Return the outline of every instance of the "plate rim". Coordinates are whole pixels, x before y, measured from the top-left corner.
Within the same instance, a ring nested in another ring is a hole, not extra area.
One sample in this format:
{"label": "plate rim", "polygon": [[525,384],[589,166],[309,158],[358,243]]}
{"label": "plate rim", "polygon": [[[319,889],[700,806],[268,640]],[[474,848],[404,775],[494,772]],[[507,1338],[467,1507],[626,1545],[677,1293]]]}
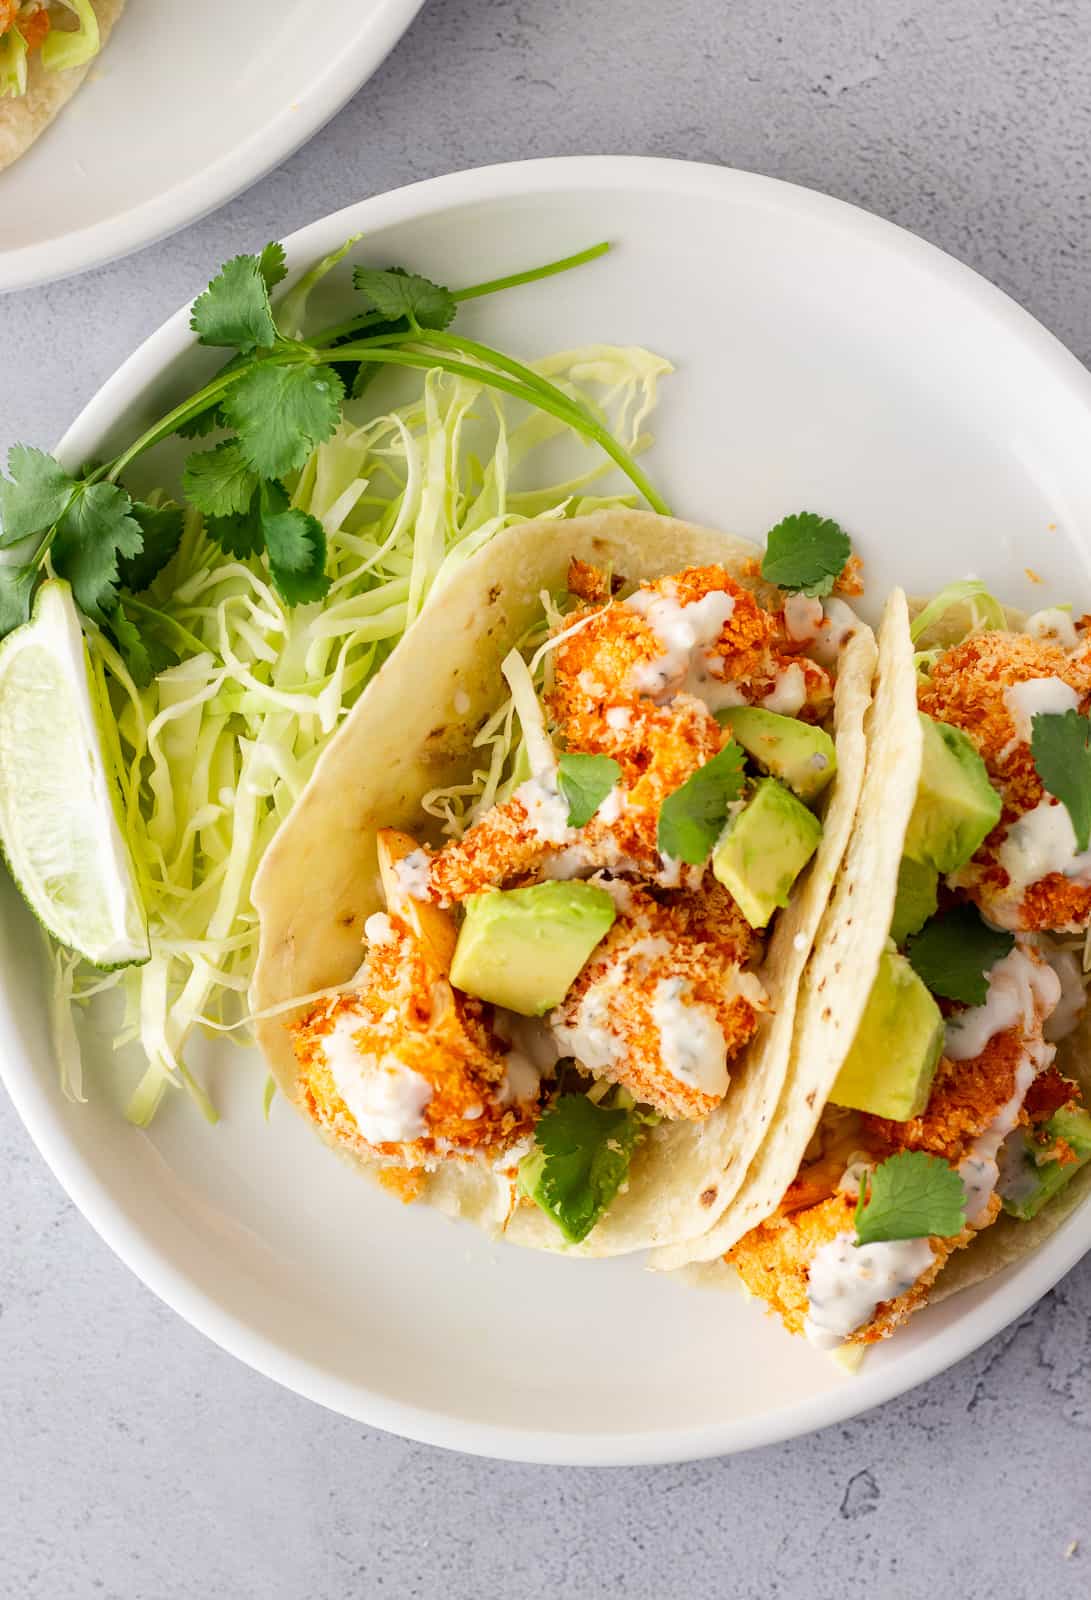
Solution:
{"label": "plate rim", "polygon": [[[13,1065],[20,1054],[12,1018],[0,1014],[0,1067],[0,1076],[30,1137],[57,1180],[103,1240],[151,1291],[216,1344],[265,1376],[339,1414],[416,1441],[498,1459],[553,1465],[645,1465],[703,1459],[783,1441],[858,1416],[947,1369],[1024,1314],[1091,1248],[1091,1198],[1033,1256],[1001,1275],[1018,1274],[1008,1294],[990,1295],[941,1333],[900,1359],[790,1407],[700,1427],[585,1435],[475,1421],[435,1408],[417,1408],[323,1372],[225,1309],[146,1242],[70,1140],[34,1072]],[[1044,326],[986,279],[929,243],[845,201],[780,180],[709,164],[635,156],[549,158],[468,169],[378,195],[317,219],[283,240],[293,267],[331,248],[327,239],[441,212],[467,201],[498,201],[552,190],[644,190],[655,186],[760,196],[767,204],[826,219],[914,259],[932,278],[945,279],[1042,360],[1091,419],[1091,374]],[[57,447],[62,459],[86,453],[102,425],[99,421],[192,346],[187,304],[138,347],[86,404]]]}
{"label": "plate rim", "polygon": [[25,290],[66,279],[111,263],[160,242],[210,215],[269,174],[314,137],[375,73],[416,18],[426,0],[379,0],[378,9],[362,21],[352,43],[327,62],[326,68],[294,101],[279,108],[274,117],[216,160],[178,184],[120,214],[40,243],[0,251],[0,294]]}

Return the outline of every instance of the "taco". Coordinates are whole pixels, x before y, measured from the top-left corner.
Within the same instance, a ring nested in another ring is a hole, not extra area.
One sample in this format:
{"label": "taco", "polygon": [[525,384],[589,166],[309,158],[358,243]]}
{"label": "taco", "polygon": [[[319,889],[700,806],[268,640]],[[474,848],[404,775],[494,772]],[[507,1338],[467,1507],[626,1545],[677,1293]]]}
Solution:
{"label": "taco", "polygon": [[727,1213],[698,1245],[662,1252],[658,1266],[724,1258],[785,1323],[821,1347],[864,1346],[886,1337],[924,1304],[985,1277],[1040,1243],[1076,1205],[1091,1177],[1091,1116],[1084,972],[1091,904],[1090,621],[1056,608],[1024,619],[963,583],[926,605],[891,596],[881,628],[867,767],[857,825],[803,983],[791,1066],[772,1130]]}
{"label": "taco", "polygon": [[40,135],[82,83],[121,12],[126,0],[0,0],[0,172],[22,155]]}
{"label": "taco", "polygon": [[848,840],[864,770],[864,723],[875,659],[874,636],[840,600],[816,605],[821,627],[796,638],[798,606],[756,576],[760,551],[749,542],[647,513],[616,511],[510,527],[455,571],[393,653],[330,745],[263,862],[254,891],[262,932],[252,998],[261,1043],[281,1091],[331,1145],[406,1199],[422,1199],[529,1246],[605,1256],[692,1237],[717,1222],[769,1127],[787,1066],[799,981]]}

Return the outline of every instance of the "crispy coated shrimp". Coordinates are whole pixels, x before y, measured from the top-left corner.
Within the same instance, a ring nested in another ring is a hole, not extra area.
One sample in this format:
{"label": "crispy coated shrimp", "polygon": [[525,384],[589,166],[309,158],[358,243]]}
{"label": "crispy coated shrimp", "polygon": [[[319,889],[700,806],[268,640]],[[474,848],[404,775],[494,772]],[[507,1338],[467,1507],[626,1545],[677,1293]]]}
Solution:
{"label": "crispy coated shrimp", "polygon": [[1085,640],[1070,654],[1055,644],[1023,634],[993,631],[971,637],[941,655],[919,693],[919,708],[934,718],[962,729],[973,739],[1004,802],[1001,819],[972,860],[959,873],[956,881],[992,919],[1006,926],[1035,930],[1085,927],[1091,917],[1091,885],[1053,871],[1027,886],[1018,902],[1012,905],[1011,877],[997,856],[1012,825],[1046,798],[1029,743],[1015,723],[1005,692],[1014,685],[1035,679],[1059,678],[1079,695],[1080,710],[1086,711],[1091,693],[1091,645]]}
{"label": "crispy coated shrimp", "polygon": [[616,886],[620,914],[549,1021],[557,1043],[596,1076],[625,1086],[636,1098],[671,1118],[704,1118],[722,1099],[729,1082],[728,1064],[752,1037],[767,999],[759,979],[741,966],[755,950],[756,939],[728,897],[679,896],[663,904],[641,889]]}

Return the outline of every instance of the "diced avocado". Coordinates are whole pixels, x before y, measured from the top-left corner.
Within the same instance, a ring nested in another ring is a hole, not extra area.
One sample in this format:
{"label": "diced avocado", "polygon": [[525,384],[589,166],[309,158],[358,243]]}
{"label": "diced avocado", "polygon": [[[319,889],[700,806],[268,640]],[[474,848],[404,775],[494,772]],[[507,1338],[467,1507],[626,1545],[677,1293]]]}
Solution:
{"label": "diced avocado", "polygon": [[783,785],[770,777],[757,781],[751,798],[727,827],[717,845],[712,860],[712,871],[720,883],[729,891],[752,928],[764,928],[777,908],[787,905],[792,886],[816,849],[822,834],[821,822]]}
{"label": "diced avocado", "polygon": [[960,730],[919,713],[923,739],[923,761],[916,799],[904,844],[904,854],[946,876],[969,860],[1000,819],[1002,799],[990,783],[984,762],[969,737]]}
{"label": "diced avocado", "polygon": [[[1023,1129],[1011,1136],[1005,1147],[1000,1188],[1003,1208],[1009,1214],[1020,1220],[1030,1220],[1057,1194],[1091,1157],[1091,1114],[1081,1107],[1065,1106],[1055,1112],[1043,1126],[1047,1144],[1039,1146]],[[1059,1139],[1066,1142],[1076,1159],[1068,1161],[1048,1160],[1039,1164],[1035,1157],[1041,1149],[1048,1149],[1048,1141]]]}
{"label": "diced avocado", "polygon": [[786,784],[805,801],[812,801],[828,784],[836,772],[836,754],[833,739],[823,730],[788,716],[757,707],[731,707],[717,714],[717,719],[730,730],[738,742],[761,768]]}
{"label": "diced avocado", "polygon": [[936,913],[938,905],[937,891],[938,873],[934,867],[916,861],[903,855],[899,868],[896,899],[890,930],[890,937],[900,948],[909,936],[920,931],[928,919]]}
{"label": "diced avocado", "polygon": [[615,918],[615,902],[602,887],[578,881],[551,881],[509,891],[493,890],[468,897],[451,967],[451,982],[464,992],[527,1016],[542,1015],[562,1000],[593,950],[609,930]]}
{"label": "diced avocado", "polygon": [[944,1021],[935,1000],[905,958],[888,949],[881,955],[879,969],[854,1039],[829,1097],[833,1103],[897,1121],[906,1121],[924,1111],[944,1043]]}

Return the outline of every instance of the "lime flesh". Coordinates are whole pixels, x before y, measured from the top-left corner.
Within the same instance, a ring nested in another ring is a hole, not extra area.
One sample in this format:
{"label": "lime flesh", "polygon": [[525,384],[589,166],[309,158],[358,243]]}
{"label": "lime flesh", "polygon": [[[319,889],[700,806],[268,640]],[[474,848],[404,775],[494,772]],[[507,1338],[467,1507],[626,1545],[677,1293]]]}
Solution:
{"label": "lime flesh", "polygon": [[58,941],[100,967],[146,962],[150,955],[147,927],[130,855],[115,812],[114,783],[103,757],[93,690],[79,618],[67,583],[52,579],[40,589],[31,621],[8,636],[0,647],[0,843],[17,886],[41,924]]}

